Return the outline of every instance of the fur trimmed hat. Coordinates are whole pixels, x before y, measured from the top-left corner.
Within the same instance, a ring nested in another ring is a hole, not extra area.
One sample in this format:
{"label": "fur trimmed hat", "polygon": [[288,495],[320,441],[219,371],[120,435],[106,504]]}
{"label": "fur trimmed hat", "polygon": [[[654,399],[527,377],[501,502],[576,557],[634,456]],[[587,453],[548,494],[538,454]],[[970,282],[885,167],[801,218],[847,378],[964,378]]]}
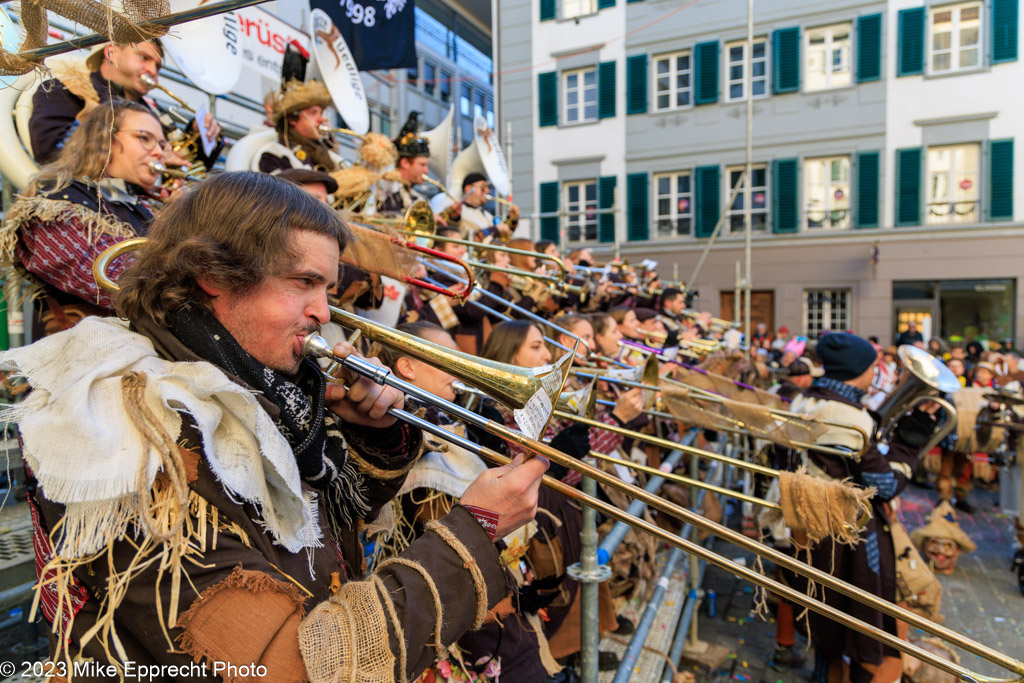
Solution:
{"label": "fur trimmed hat", "polygon": [[290,80],[284,86],[282,92],[275,96],[271,121],[276,125],[283,117],[311,106],[317,105],[325,108],[332,103],[330,94],[323,82],[316,80],[301,82],[297,80]]}

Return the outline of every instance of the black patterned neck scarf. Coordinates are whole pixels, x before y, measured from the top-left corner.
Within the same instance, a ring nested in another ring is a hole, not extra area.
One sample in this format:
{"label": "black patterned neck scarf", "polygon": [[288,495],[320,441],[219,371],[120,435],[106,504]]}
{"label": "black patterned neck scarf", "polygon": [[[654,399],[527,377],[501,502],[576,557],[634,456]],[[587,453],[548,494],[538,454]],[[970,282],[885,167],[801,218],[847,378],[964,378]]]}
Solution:
{"label": "black patterned neck scarf", "polygon": [[362,478],[348,459],[348,447],[331,412],[325,409],[326,379],[311,359],[303,359],[297,374],[290,376],[270,369],[246,352],[220,322],[203,309],[185,308],[172,313],[167,318],[168,327],[172,334],[197,355],[240,379],[261,394],[279,409],[276,426],[292,448],[300,474],[305,482],[322,493],[327,503],[330,525],[336,535],[343,528],[354,529],[356,521],[366,515],[370,509],[365,497]]}
{"label": "black patterned neck scarf", "polygon": [[860,404],[865,392],[853,386],[839,380],[825,376],[814,379],[813,385],[825,388],[835,392],[855,403]]}

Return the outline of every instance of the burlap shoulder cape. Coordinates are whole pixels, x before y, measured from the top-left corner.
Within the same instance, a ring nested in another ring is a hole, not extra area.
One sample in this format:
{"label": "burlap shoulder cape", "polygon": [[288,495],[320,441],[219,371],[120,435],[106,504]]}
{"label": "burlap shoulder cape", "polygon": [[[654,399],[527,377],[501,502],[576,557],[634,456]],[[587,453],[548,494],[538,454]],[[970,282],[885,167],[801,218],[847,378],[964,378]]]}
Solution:
{"label": "burlap shoulder cape", "polygon": [[88,317],[69,330],[0,354],[0,368],[25,377],[34,388],[24,402],[0,411],[0,420],[17,423],[23,440],[23,454],[47,500],[65,505],[65,518],[54,545],[56,553],[67,560],[88,557],[124,535],[143,513],[144,500],[161,466],[160,457],[130,418],[122,378],[130,372],[146,374],[142,402],[160,428],[177,444],[182,431],[182,412],[187,412],[203,437],[204,455],[220,482],[237,498],[253,503],[262,515],[260,522],[276,543],[293,552],[321,546],[314,494],[303,490],[300,475],[289,445],[254,395],[227,377],[220,369],[209,363],[170,362],[157,357],[150,339],[130,331],[126,322],[117,319]]}

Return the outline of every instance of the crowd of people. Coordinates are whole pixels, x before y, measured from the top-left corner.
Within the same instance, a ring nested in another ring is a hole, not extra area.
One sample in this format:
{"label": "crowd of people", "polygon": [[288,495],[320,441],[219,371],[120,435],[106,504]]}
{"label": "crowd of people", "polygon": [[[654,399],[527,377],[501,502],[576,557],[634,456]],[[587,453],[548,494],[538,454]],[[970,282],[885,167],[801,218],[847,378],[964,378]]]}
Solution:
{"label": "crowd of people", "polygon": [[[583,624],[580,586],[566,570],[581,559],[582,511],[575,499],[540,485],[543,473],[575,488],[581,477],[479,427],[346,370],[326,375],[304,352],[306,336],[317,331],[336,339],[330,306],[373,312],[391,296],[373,262],[347,263],[342,256],[358,237],[333,207],[348,179],[336,158],[336,142],[322,134],[329,97],[321,84],[296,74],[268,99],[268,121],[279,137],[255,157],[252,172],[214,173],[163,202],[158,163],[176,164],[162,116],[146,99],[142,72],[156,79],[163,49],[154,40],[135,46],[106,46],[87,64],[95,98],[68,77],[36,103],[34,135],[53,152],[5,218],[0,244],[8,301],[36,297],[35,343],[2,356],[33,388],[17,409],[35,530],[40,601],[55,660],[159,666],[169,680],[196,663],[252,664],[269,680],[472,680],[575,681]],[[428,259],[414,269],[458,296],[409,286],[392,324],[401,334],[489,361],[543,373],[556,361],[572,366],[564,391],[593,391],[595,427],[564,418],[549,421],[540,436],[576,461],[619,455],[628,465],[606,467],[631,483],[646,481],[628,462],[659,467],[664,451],[643,441],[646,434],[677,441],[696,425],[654,410],[661,382],[698,371],[767,397],[798,418],[855,425],[863,440],[829,429],[806,449],[775,448],[773,466],[861,487],[871,514],[851,545],[824,538],[807,560],[883,600],[897,601],[892,502],[914,476],[937,421],[930,406],[910,412],[881,443],[871,413],[900,380],[897,350],[841,331],[813,341],[759,325],[746,345],[735,325],[689,308],[684,284],[660,282],[653,265],[599,264],[585,248],[560,257],[558,245],[516,237],[518,207],[497,218],[485,206],[492,187],[483,173],[469,173],[462,181],[463,198],[438,213],[437,248],[459,260],[470,251],[487,265],[473,294],[460,289],[458,273]],[[464,387],[451,373],[396,345],[336,343],[336,358],[361,353],[398,378],[447,401],[460,400],[491,422],[518,429],[513,408]],[[816,616],[814,630],[820,678],[842,676],[864,682],[887,671],[897,650]],[[635,629],[620,613],[624,601],[646,592],[657,546],[635,534],[612,556],[613,578],[599,585],[599,631],[625,636]],[[395,173],[372,199],[377,210],[400,214],[419,200],[430,148],[416,130],[404,130],[392,144]],[[933,349],[967,385],[1004,386],[1019,373],[1014,353],[989,354],[939,343]],[[512,460],[497,467],[471,449],[424,434],[391,414],[401,407]],[[96,285],[91,266],[106,248],[132,236],[148,238],[137,254],[116,261],[106,273],[120,285],[115,294]],[[827,590],[827,602],[897,636],[895,619]],[[660,362],[652,385],[638,386],[652,357]],[[629,501],[610,487],[601,497],[624,508]],[[796,657],[783,633],[776,661]],[[701,447],[722,436],[704,427],[697,440]],[[689,487],[675,487],[674,500],[689,506]],[[620,663],[611,652],[599,654],[602,669]],[[939,482],[961,477],[954,460]],[[635,378],[624,387],[612,378],[615,371]]]}

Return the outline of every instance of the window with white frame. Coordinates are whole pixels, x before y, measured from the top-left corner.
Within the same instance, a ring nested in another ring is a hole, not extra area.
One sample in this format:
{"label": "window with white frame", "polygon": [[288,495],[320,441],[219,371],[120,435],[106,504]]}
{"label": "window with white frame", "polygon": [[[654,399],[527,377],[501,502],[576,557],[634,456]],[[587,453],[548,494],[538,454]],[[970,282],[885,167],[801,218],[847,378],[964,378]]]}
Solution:
{"label": "window with white frame", "polygon": [[690,50],[654,56],[654,111],[665,111],[689,107],[692,105],[692,65],[691,54]]}
{"label": "window with white frame", "polygon": [[565,122],[570,124],[597,120],[597,75],[594,67],[565,72],[563,81],[565,97]]}
{"label": "window with white frame", "polygon": [[810,339],[819,339],[824,331],[839,332],[850,329],[850,313],[851,289],[806,289],[804,293],[804,317],[806,336]]}
{"label": "window with white frame", "polygon": [[560,0],[559,4],[561,5],[562,15],[562,19],[574,18],[596,13],[597,11],[597,0]]}
{"label": "window with white frame", "polygon": [[593,242],[598,240],[598,220],[596,212],[598,204],[597,180],[585,180],[581,181],[568,182],[564,184],[566,214],[567,242],[572,243]]}
{"label": "window with white frame", "polygon": [[655,216],[656,238],[672,238],[692,235],[693,200],[692,193],[692,177],[690,171],[681,172],[658,174],[654,176],[655,201],[656,211]]}
{"label": "window with white frame", "polygon": [[[745,99],[746,40],[727,43],[725,47],[726,71],[726,101],[737,101]],[[767,40],[763,37],[753,39],[751,70],[751,89],[754,98],[767,97]]]}
{"label": "window with white frame", "polygon": [[846,23],[810,29],[806,33],[806,63],[805,90],[810,91],[822,90],[846,86],[851,83],[851,45],[852,23]]}
{"label": "window with white frame", "polygon": [[980,221],[980,198],[979,185],[980,143],[929,147],[927,153],[928,204],[926,218],[926,224],[939,225],[974,223]]}
{"label": "window with white frame", "polygon": [[969,2],[931,8],[929,26],[929,57],[928,61],[930,72],[938,74],[979,68],[982,64],[981,41],[982,19],[982,2]]}
{"label": "window with white frame", "polygon": [[[749,192],[751,211],[751,225],[752,231],[766,231],[768,211],[767,204],[767,168],[765,164],[756,164],[752,166],[751,184]],[[729,208],[727,219],[730,232],[739,233],[745,231],[745,222],[744,213],[747,197],[746,184],[743,178],[745,166],[731,166],[726,169],[729,182],[726,197],[726,201],[736,187],[741,187]]]}
{"label": "window with white frame", "polygon": [[806,227],[810,229],[843,229],[849,227],[850,221],[849,209],[850,205],[850,156],[807,159],[804,163],[805,193],[806,202],[805,209]]}

